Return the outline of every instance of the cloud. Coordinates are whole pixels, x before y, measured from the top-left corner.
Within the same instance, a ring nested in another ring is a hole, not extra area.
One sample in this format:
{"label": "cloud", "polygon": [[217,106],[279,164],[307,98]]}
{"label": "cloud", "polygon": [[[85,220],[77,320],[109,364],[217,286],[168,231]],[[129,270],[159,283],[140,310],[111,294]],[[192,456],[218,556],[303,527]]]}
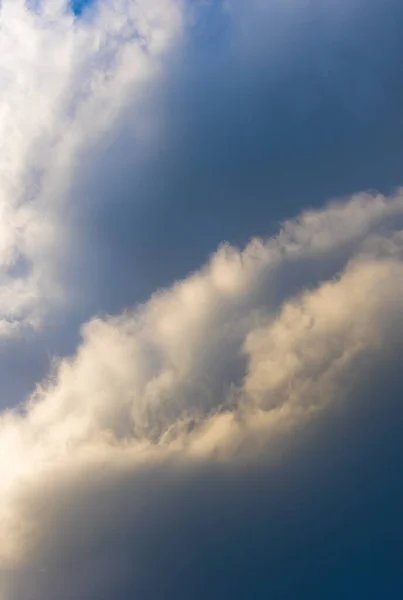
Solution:
{"label": "cloud", "polygon": [[[102,141],[101,148],[87,159],[76,179],[72,195],[84,198],[75,216],[75,227],[80,229],[79,258],[70,261],[66,277],[71,289],[80,289],[82,301],[90,305],[86,317],[95,312],[119,312],[126,304],[145,300],[157,287],[165,286],[198,267],[222,240],[243,246],[252,235],[266,236],[277,229],[279,222],[308,206],[318,207],[331,197],[349,196],[358,190],[376,189],[388,194],[400,183],[401,156],[399,66],[393,25],[401,11],[396,2],[381,5],[375,0],[364,7],[361,2],[329,4],[324,11],[320,3],[250,2],[231,2],[225,11],[219,2],[190,3],[194,13],[184,19],[184,44],[165,66],[162,77],[141,106],[141,118],[128,107],[112,137]],[[129,126],[140,119],[156,134],[144,154]]]}
{"label": "cloud", "polygon": [[[403,214],[401,193],[392,198],[359,196],[285,223],[279,235],[266,241],[254,240],[242,251],[224,245],[201,270],[152,296],[148,302],[118,316],[93,319],[82,328],[82,341],[75,355],[59,361],[49,379],[39,386],[25,407],[2,414],[0,425],[0,472],[3,490],[0,500],[1,564],[5,600],[20,598],[81,598],[142,597],[160,597],[165,587],[183,595],[207,593],[204,586],[216,579],[218,588],[209,592],[210,597],[219,597],[222,585],[231,587],[235,565],[251,570],[240,541],[239,556],[230,544],[245,537],[249,522],[253,541],[265,550],[265,560],[255,548],[258,572],[266,562],[272,566],[283,551],[278,536],[284,532],[282,476],[295,477],[294,463],[302,460],[308,477],[321,470],[318,459],[304,440],[321,437],[330,417],[348,426],[360,411],[379,410],[381,399],[376,384],[402,344],[403,234],[397,225]],[[205,554],[218,551],[215,544],[229,555],[223,557],[223,573],[217,575]],[[294,289],[280,289],[296,265],[302,277]],[[321,451],[326,457],[334,443],[340,456],[339,441],[321,439]],[[303,529],[302,520],[291,526],[291,537]],[[274,578],[265,589],[281,584]],[[350,444],[358,432],[349,433]]]}
{"label": "cloud", "polygon": [[[31,2],[4,0],[1,5],[0,82],[0,327],[1,347],[2,404],[12,408],[52,364],[49,374],[23,404],[0,413],[0,600],[102,599],[143,597],[204,598],[296,597],[339,598],[395,595],[397,545],[401,538],[401,399],[403,199],[401,190],[389,192],[401,180],[400,114],[398,5],[394,0],[380,10],[379,0],[332,5],[252,2],[183,3],[172,0],[93,2],[77,18],[65,1]],[[277,236],[245,242],[253,235],[267,236],[289,214],[301,214],[283,223]],[[315,210],[302,210],[340,194],[349,198]],[[203,268],[194,270],[223,239],[223,243]],[[385,194],[351,192],[375,187],[389,191]],[[75,352],[77,323],[86,322]]]}
{"label": "cloud", "polygon": [[[29,2],[7,0],[2,7],[2,157],[2,187],[4,261],[0,283],[0,328],[8,339],[0,345],[9,349],[0,374],[24,354],[34,354],[39,366],[23,377],[5,378],[2,406],[17,403],[47,371],[48,355],[72,353],[80,324],[94,314],[121,311],[124,307],[145,300],[156,289],[192,272],[224,240],[243,246],[252,235],[268,235],[276,229],[278,222],[299,212],[303,206],[321,206],[326,199],[371,187],[388,193],[400,182],[399,87],[399,49],[390,40],[400,39],[394,28],[400,9],[394,0],[377,12],[374,0],[364,10],[360,2],[331,6],[325,12],[316,2],[299,7],[272,1],[267,9],[262,3],[216,2],[181,3],[176,1],[91,3],[78,19],[63,1]],[[365,74],[371,78],[370,92],[365,84]],[[373,107],[375,95],[382,101]],[[372,38],[361,34],[371,29]]]}
{"label": "cloud", "polygon": [[0,334],[11,335],[25,325],[38,325],[42,317],[55,303],[66,299],[67,292],[58,274],[62,258],[70,252],[73,236],[66,219],[66,210],[73,210],[68,192],[83,153],[89,152],[98,138],[110,130],[125,105],[133,102],[137,93],[158,76],[160,58],[180,32],[181,22],[180,5],[174,1],[132,3],[119,0],[100,7],[77,20],[64,1],[54,0],[44,3],[27,3],[21,0],[3,0],[1,7],[1,102],[1,165],[0,212],[2,226],[0,252]]}

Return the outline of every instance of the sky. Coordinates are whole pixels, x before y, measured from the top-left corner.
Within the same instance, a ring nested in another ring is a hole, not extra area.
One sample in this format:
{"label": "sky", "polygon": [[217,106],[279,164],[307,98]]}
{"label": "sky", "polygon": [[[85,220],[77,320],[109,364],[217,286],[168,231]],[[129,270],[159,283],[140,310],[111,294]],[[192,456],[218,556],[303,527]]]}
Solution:
{"label": "sky", "polygon": [[0,19],[0,600],[202,600],[229,599],[310,600],[402,598],[401,549],[403,543],[402,388],[400,357],[403,350],[403,80],[401,75],[403,6],[398,0],[191,0],[1,1]]}
{"label": "sky", "polygon": [[93,4],[93,0],[72,0],[70,4],[70,7],[73,12],[78,16],[80,16]]}

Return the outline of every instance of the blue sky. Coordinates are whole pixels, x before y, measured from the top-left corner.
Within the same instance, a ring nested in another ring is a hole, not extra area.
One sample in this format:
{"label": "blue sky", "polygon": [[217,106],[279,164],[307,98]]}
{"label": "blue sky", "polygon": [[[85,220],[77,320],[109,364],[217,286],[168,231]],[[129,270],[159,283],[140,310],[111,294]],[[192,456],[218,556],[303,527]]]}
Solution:
{"label": "blue sky", "polygon": [[87,6],[89,6],[94,3],[94,0],[71,0],[71,5],[73,10],[77,15],[81,15]]}
{"label": "blue sky", "polygon": [[3,0],[0,51],[0,133],[3,160],[0,171],[0,600],[65,600],[265,598],[310,600],[403,598],[400,551],[403,540],[402,395],[403,191],[402,36],[403,6],[396,0],[281,2],[130,0],[96,2],[90,21],[79,17],[87,2],[72,2],[77,20],[54,0],[39,15],[19,0]]}

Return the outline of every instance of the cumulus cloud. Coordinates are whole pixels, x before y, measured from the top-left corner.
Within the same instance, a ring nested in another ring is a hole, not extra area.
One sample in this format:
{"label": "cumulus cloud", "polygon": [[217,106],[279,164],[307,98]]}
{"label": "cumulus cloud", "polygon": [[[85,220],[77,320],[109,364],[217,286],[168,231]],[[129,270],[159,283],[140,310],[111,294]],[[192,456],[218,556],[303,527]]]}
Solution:
{"label": "cumulus cloud", "polygon": [[[253,485],[250,473],[263,470],[268,514],[260,505],[257,510],[265,532],[278,508],[272,487],[278,484],[276,466],[282,455],[288,456],[303,432],[338,407],[344,413],[355,412],[369,380],[376,380],[386,359],[402,344],[403,234],[397,225],[403,216],[403,198],[399,192],[394,198],[359,196],[285,223],[279,235],[266,241],[255,239],[243,251],[224,245],[200,271],[151,297],[148,302],[118,316],[92,320],[82,328],[82,341],[75,355],[56,364],[52,375],[40,385],[24,407],[2,414],[0,425],[0,472],[3,490],[0,499],[0,540],[3,595],[7,600],[22,598],[88,598],[141,597],[142,593],[158,598],[164,586],[173,584],[182,559],[195,578],[201,577],[199,548],[209,546],[208,533],[221,544],[220,526],[242,536],[245,526],[236,507],[237,497],[247,520],[257,498],[248,500],[245,487]],[[301,278],[294,289],[284,289],[282,283],[297,265]],[[207,521],[209,529],[202,533],[197,526]],[[158,569],[160,580],[153,582],[152,571]],[[269,542],[265,552],[275,551]]]}
{"label": "cumulus cloud", "polygon": [[69,250],[73,237],[66,224],[68,190],[81,156],[93,146],[97,138],[109,131],[126,104],[135,102],[135,95],[157,76],[160,58],[180,32],[181,12],[179,3],[172,1],[137,3],[118,1],[101,5],[77,20],[65,1],[55,0],[44,3],[5,0],[1,6],[1,102],[1,149],[0,198],[1,232],[0,331],[7,336],[18,330],[20,325],[37,325],[44,312],[56,301],[66,299],[67,293],[57,275],[61,259]]}

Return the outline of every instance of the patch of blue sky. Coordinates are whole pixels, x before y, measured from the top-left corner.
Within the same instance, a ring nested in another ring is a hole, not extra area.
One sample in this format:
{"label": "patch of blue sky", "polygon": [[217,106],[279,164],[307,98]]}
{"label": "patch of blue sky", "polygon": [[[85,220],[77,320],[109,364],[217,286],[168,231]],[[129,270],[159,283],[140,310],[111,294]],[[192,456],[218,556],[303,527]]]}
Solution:
{"label": "patch of blue sky", "polygon": [[89,6],[94,4],[96,0],[70,0],[70,4],[71,8],[75,15],[80,16],[84,11]]}

